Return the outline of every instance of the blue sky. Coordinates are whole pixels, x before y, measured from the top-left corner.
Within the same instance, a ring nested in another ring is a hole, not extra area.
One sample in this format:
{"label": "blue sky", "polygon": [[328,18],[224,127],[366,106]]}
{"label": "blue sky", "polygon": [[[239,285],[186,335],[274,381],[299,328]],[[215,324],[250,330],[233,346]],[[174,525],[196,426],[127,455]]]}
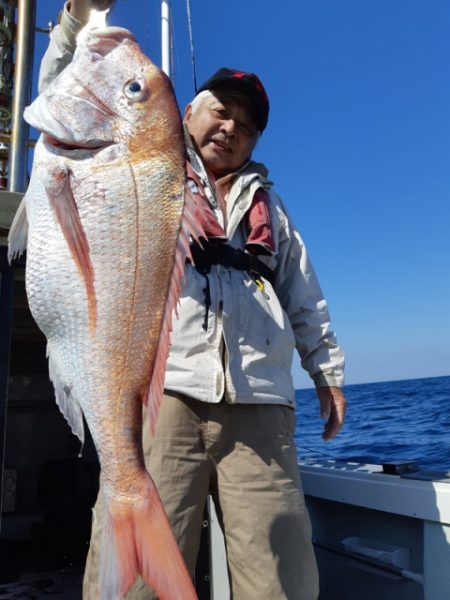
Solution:
{"label": "blue sky", "polygon": [[[272,105],[269,125],[255,153],[255,159],[263,161],[305,241],[329,304],[333,324],[347,357],[347,384],[450,374],[450,165],[450,3],[446,0],[290,0],[283,2],[228,0],[190,0],[199,84],[222,65],[257,72],[265,85]],[[160,64],[160,3],[156,0],[118,0],[109,21],[133,30],[146,54]],[[173,0],[175,88],[181,108],[194,96],[185,1]],[[38,0],[37,24],[42,27],[55,18],[61,3],[55,0]],[[296,388],[311,385],[295,361],[293,370]],[[46,34],[38,34],[34,59],[38,63],[47,43]]]}

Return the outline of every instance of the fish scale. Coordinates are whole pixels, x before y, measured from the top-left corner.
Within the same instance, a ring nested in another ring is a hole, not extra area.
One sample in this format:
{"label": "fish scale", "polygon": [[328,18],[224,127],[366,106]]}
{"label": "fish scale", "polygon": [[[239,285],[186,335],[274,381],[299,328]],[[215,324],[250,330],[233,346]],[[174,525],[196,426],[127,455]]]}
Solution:
{"label": "fish scale", "polygon": [[180,116],[171,85],[165,75],[141,52],[131,33],[117,27],[91,32],[80,43],[72,62],[25,112],[26,121],[43,133],[36,146],[30,186],[10,231],[10,256],[23,250],[25,225],[28,221],[26,284],[30,307],[35,320],[47,338],[50,376],[54,384],[57,403],[75,434],[83,441],[83,414],[87,422],[99,456],[103,490],[107,508],[101,552],[101,570],[98,588],[101,600],[122,599],[139,574],[162,600],[194,600],[196,595],[153,482],[143,463],[141,438],[143,407],[153,429],[162,394],[172,312],[177,301],[190,239],[204,236],[193,195],[185,191],[185,150]]}

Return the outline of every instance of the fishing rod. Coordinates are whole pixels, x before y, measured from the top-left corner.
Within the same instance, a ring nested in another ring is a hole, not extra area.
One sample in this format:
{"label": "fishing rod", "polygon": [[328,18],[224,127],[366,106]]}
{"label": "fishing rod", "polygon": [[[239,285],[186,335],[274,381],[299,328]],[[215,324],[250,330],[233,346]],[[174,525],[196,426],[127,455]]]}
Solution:
{"label": "fishing rod", "polygon": [[191,54],[191,59],[193,79],[194,90],[194,94],[197,95],[197,85],[196,68],[195,55],[193,34],[192,25],[192,21],[190,5],[190,0],[186,0],[186,7],[188,22],[189,37]]}
{"label": "fishing rod", "polygon": [[[172,25],[172,12],[170,0],[161,0],[161,67],[165,74],[173,81],[174,77],[173,69],[172,50],[172,34],[173,30]],[[194,93],[197,93],[196,69],[192,26],[192,21],[190,5],[190,0],[186,0],[186,8],[188,23],[190,48],[193,77]]]}
{"label": "fishing rod", "polygon": [[[170,0],[162,0],[161,5],[161,25],[162,69],[173,82],[174,76],[171,59],[172,57],[172,16],[170,4]],[[186,0],[186,10],[187,16],[192,69],[194,92],[196,95],[197,91],[196,66],[192,25],[192,20],[190,4],[190,0]]]}

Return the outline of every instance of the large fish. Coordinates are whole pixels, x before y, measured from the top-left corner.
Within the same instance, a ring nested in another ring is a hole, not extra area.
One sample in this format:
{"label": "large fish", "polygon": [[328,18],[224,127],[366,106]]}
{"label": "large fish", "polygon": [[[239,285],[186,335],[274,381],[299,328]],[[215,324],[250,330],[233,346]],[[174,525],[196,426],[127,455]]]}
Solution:
{"label": "large fish", "polygon": [[141,436],[143,405],[154,426],[163,387],[172,313],[177,302],[190,236],[200,237],[194,198],[185,194],[185,151],[181,120],[170,82],[164,74],[143,54],[130,32],[117,27],[92,32],[78,45],[73,61],[25,111],[25,120],[42,133],[36,147],[30,185],[10,232],[10,256],[16,255],[27,245],[26,285],[31,312],[48,341],[49,369],[58,403],[74,433],[83,439],[83,414],[87,422],[98,452],[108,514],[102,546],[100,597],[105,600],[122,599],[139,573],[161,599],[191,600],[197,597],[153,482],[143,463]]}

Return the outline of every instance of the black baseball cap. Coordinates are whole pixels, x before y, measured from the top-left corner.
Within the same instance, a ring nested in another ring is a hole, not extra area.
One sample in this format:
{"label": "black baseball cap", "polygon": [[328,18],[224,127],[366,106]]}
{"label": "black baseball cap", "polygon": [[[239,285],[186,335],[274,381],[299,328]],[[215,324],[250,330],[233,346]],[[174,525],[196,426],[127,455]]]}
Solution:
{"label": "black baseball cap", "polygon": [[223,67],[216,72],[198,88],[198,93],[205,90],[224,89],[235,89],[244,95],[249,98],[253,112],[255,122],[260,132],[264,130],[267,124],[269,112],[269,101],[265,90],[258,76],[253,73],[245,72]]}

